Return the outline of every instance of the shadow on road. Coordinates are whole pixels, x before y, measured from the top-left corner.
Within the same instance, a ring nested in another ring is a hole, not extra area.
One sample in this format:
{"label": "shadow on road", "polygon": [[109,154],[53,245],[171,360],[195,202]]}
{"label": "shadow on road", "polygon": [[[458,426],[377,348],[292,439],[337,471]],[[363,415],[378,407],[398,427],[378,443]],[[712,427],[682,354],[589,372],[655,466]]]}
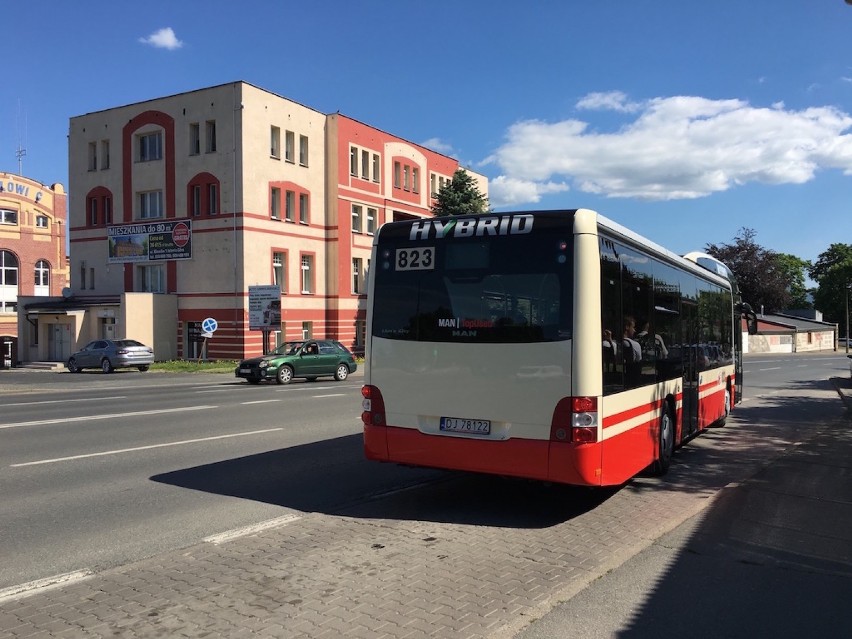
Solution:
{"label": "shadow on road", "polygon": [[[151,480],[190,489],[278,505],[301,511],[370,518],[405,519],[515,528],[539,528],[557,525],[595,509],[621,488],[593,489],[554,485],[490,476],[402,467],[366,461],[363,454],[362,437],[358,434],[156,475]],[[814,434],[813,416],[825,410],[830,400],[779,394],[771,405],[750,409],[747,404],[738,407],[726,428],[708,430],[676,453],[670,474],[663,479],[640,476],[628,484],[632,490],[713,492],[730,482],[731,464],[754,464],[789,437],[800,438]],[[802,386],[824,389],[827,382],[818,380]],[[745,436],[752,443],[746,448],[738,441]]]}

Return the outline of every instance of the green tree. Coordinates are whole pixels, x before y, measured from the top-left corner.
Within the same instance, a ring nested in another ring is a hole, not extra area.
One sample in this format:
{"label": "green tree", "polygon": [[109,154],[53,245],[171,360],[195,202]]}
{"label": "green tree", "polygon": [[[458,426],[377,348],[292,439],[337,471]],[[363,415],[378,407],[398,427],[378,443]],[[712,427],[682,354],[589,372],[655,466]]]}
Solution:
{"label": "green tree", "polygon": [[740,289],[743,301],[749,303],[756,312],[778,312],[790,307],[791,295],[788,287],[787,272],[778,254],[757,244],[755,240],[756,233],[753,229],[742,228],[732,244],[706,244],[706,252],[724,263],[733,271]]}
{"label": "green tree", "polygon": [[779,267],[781,269],[788,284],[788,289],[790,296],[789,308],[794,309],[804,309],[813,307],[812,303],[809,298],[810,291],[805,287],[805,275],[808,269],[812,266],[811,262],[790,254],[778,253],[777,256]]}
{"label": "green tree", "polygon": [[473,177],[463,169],[459,168],[455,172],[451,181],[447,183],[438,191],[435,204],[432,208],[432,213],[437,217],[442,217],[471,214],[481,214],[490,212],[489,204],[486,196],[481,193]]}
{"label": "green tree", "polygon": [[835,243],[822,253],[809,270],[809,275],[818,285],[814,295],[814,306],[822,312],[825,321],[838,323],[841,334],[845,334],[847,323],[846,313],[847,309],[847,296],[852,285],[852,244]]}

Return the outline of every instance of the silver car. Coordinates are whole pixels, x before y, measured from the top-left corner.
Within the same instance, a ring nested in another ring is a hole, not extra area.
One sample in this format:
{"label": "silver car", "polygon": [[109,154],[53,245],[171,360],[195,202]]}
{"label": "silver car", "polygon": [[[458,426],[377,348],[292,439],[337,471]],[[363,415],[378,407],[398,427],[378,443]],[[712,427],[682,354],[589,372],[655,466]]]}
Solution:
{"label": "silver car", "polygon": [[109,373],[118,368],[135,368],[143,372],[147,371],[154,360],[153,349],[135,340],[129,339],[110,340],[102,339],[92,341],[81,350],[71,355],[66,364],[69,371],[76,374],[86,368],[99,368],[105,373]]}

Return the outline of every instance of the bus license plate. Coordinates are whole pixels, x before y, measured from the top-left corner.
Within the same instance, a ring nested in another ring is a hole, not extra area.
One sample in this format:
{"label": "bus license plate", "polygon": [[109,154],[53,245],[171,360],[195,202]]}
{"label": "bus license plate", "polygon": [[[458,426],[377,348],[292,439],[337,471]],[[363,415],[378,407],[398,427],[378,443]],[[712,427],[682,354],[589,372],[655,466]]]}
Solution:
{"label": "bus license plate", "polygon": [[473,419],[446,417],[441,417],[440,426],[440,431],[463,433],[481,435],[486,435],[490,434],[491,424],[489,420]]}

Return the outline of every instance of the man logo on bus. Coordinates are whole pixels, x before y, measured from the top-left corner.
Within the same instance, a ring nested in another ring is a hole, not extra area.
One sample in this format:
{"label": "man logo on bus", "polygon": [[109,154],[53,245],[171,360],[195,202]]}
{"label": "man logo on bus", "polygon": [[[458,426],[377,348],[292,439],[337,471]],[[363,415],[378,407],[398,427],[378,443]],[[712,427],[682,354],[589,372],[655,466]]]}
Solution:
{"label": "man logo on bus", "polygon": [[534,216],[527,214],[504,216],[489,216],[463,219],[451,218],[444,220],[429,220],[412,222],[409,240],[424,240],[433,237],[437,239],[442,239],[446,237],[478,237],[492,235],[526,234],[532,231]]}

